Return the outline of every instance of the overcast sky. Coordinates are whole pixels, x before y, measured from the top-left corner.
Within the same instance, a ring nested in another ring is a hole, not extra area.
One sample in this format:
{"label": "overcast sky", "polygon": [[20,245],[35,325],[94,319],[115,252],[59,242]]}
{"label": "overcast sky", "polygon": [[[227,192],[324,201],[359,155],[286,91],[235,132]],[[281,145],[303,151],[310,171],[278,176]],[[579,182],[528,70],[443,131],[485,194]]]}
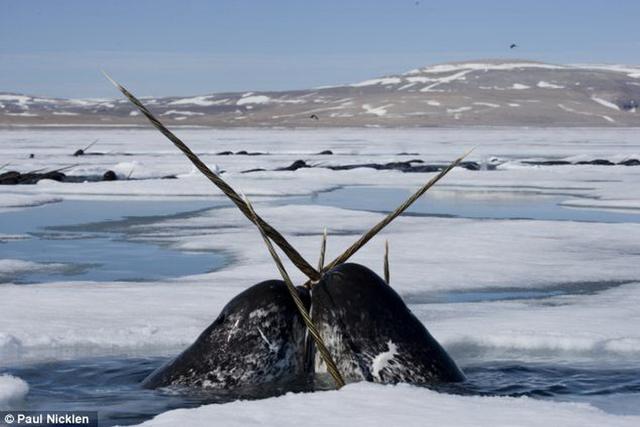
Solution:
{"label": "overcast sky", "polygon": [[[460,0],[427,1],[383,0],[213,1],[114,1],[62,0],[56,1],[0,0],[0,91],[67,97],[115,97],[114,89],[101,76],[100,69],[104,69],[139,94],[156,96],[199,94],[224,91],[293,89],[357,81],[385,74],[402,72],[432,63],[485,58],[521,58],[557,63],[615,63],[640,64],[640,1],[634,0],[566,0],[506,1]],[[519,44],[516,49],[508,49],[511,43]]]}

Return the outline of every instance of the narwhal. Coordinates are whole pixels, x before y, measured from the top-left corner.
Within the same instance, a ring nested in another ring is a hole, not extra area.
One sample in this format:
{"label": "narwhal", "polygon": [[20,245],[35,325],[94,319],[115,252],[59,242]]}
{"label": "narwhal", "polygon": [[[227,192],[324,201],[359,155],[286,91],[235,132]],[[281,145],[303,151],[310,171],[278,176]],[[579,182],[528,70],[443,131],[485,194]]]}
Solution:
{"label": "narwhal", "polygon": [[[328,372],[339,389],[347,382],[366,381],[381,383],[407,383],[429,385],[463,380],[464,376],[453,360],[410,310],[390,285],[387,248],[385,252],[385,281],[366,266],[347,262],[357,251],[463,160],[466,154],[454,161],[427,182],[396,209],[371,228],[334,260],[324,266],[324,248],[317,268],[313,267],[280,233],[257,214],[247,199],[242,197],[218,175],[212,171],[175,135],[167,128],[130,92],[107,76],[110,81],[138,108],[157,129],[178,147],[201,172],[229,198],[260,232],[283,280],[269,280],[252,286],[238,295],[224,307],[217,319],[182,353],[155,371],[142,382],[148,388],[175,386],[230,389],[313,378],[314,374]],[[299,270],[309,278],[305,285],[295,287],[271,243],[276,244]]]}

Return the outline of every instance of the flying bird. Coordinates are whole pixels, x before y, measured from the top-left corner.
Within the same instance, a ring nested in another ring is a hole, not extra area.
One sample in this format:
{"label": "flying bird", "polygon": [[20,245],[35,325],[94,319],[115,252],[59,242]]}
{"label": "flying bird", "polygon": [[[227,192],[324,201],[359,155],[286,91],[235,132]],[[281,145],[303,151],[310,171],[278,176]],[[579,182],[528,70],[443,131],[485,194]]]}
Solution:
{"label": "flying bird", "polygon": [[313,115],[310,115],[309,119],[310,117],[310,119],[319,120],[319,117],[315,114],[311,114]]}
{"label": "flying bird", "polygon": [[512,49],[518,47],[515,43],[513,43],[510,45],[510,49]]}

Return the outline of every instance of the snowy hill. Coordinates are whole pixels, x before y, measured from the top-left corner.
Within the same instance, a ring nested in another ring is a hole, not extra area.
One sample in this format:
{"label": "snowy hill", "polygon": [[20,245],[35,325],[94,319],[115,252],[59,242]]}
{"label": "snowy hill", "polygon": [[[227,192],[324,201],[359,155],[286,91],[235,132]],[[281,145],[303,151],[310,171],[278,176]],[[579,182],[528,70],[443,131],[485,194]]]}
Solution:
{"label": "snowy hill", "polygon": [[[527,61],[482,60],[478,61],[434,65],[400,74],[385,76],[352,84],[293,91],[233,93],[223,93],[186,97],[145,98],[144,102],[167,123],[186,125],[231,126],[529,126],[640,126],[640,68],[618,65],[558,65]],[[0,93],[0,125],[68,124],[123,125],[145,124],[144,120],[127,101],[121,98],[107,99],[56,99],[11,93]]]}

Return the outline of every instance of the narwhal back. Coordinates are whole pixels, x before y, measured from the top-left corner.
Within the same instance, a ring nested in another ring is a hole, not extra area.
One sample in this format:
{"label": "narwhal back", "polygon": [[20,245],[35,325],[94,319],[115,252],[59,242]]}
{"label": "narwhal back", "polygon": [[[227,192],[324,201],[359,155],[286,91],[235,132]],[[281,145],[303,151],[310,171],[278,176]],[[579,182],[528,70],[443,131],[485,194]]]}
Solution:
{"label": "narwhal back", "polygon": [[[464,380],[464,376],[448,354],[407,307],[398,294],[375,273],[362,265],[345,263],[325,273],[320,282],[312,288],[312,309],[313,319],[320,332],[340,371],[347,381],[359,381],[363,380],[384,383],[404,382],[418,384],[429,384]],[[316,356],[316,373],[325,369],[320,358]]]}

